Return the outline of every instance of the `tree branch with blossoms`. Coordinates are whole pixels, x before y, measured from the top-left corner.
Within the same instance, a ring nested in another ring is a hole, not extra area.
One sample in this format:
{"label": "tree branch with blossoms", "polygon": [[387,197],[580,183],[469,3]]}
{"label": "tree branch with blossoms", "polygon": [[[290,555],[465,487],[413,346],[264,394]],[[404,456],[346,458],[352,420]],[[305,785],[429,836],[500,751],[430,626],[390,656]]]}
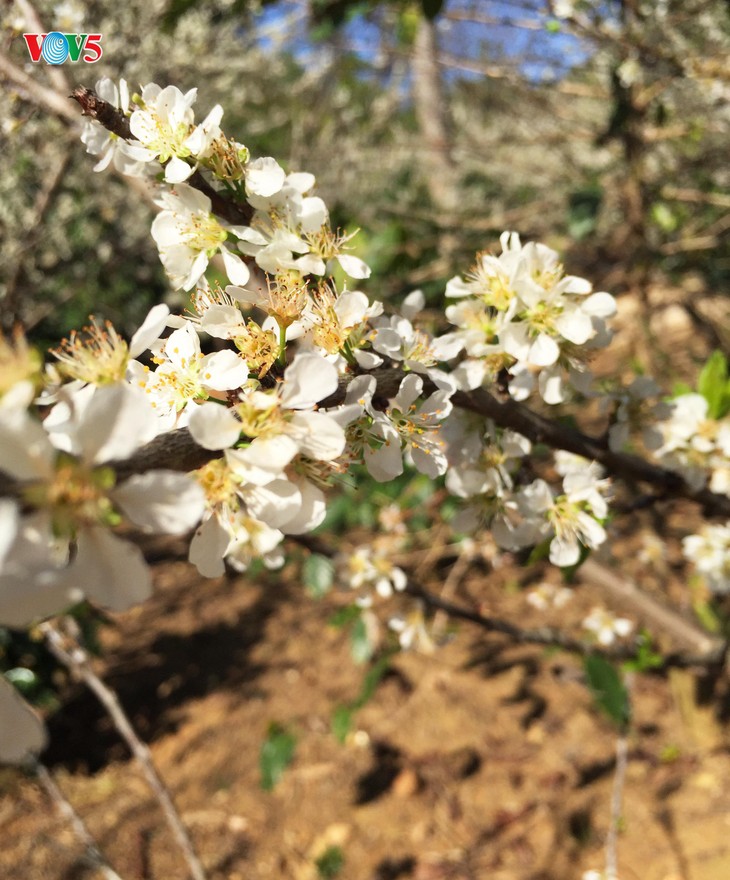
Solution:
{"label": "tree branch with blossoms", "polygon": [[[500,550],[515,553],[536,547],[555,566],[571,570],[608,541],[613,477],[654,487],[657,497],[689,499],[711,516],[730,516],[730,384],[726,362],[719,354],[703,369],[697,392],[669,398],[650,377],[594,379],[588,363],[611,342],[615,299],[565,271],[555,250],[505,231],[498,252],[481,251],[470,268],[447,282],[445,317],[452,329],[439,335],[422,328],[425,297],[415,290],[392,315],[356,287],[371,275],[366,262],[352,253],[351,236],[333,228],[311,173],[286,171],[273,157],[252,158],[247,147],[223,131],[220,105],[197,124],[193,107],[198,93],[150,83],[131,96],[126,83],[106,80],[73,92],[86,117],[81,140],[101,171],[110,168],[155,187],[158,213],[150,230],[172,288],[190,302],[178,315],[157,304],[128,343],[110,324],[95,324],[61,342],[46,365],[21,337],[0,344],[0,624],[22,627],[62,612],[82,599],[119,611],[148,598],[152,579],[139,548],[115,534],[122,523],[146,532],[192,536],[188,558],[207,578],[247,569],[254,560],[273,570],[283,564],[285,538],[306,536],[325,520],[328,489],[357,467],[379,484],[394,481],[409,468],[439,480],[461,507],[451,525],[457,534],[490,535]],[[730,592],[730,525],[707,525],[683,541],[684,552],[714,593]],[[482,616],[411,585],[412,597],[518,641],[557,645],[584,654],[584,645],[553,630],[528,630]],[[348,561],[350,586],[384,599],[405,588],[408,578],[383,555],[366,549]],[[37,750],[44,737],[26,708],[0,690],[0,700],[30,738],[5,753],[15,760]],[[595,438],[537,410],[569,412],[590,404],[602,408],[606,435]],[[631,630],[628,620],[607,621],[598,608],[584,623],[605,648]],[[416,645],[426,630],[399,621],[401,646]],[[228,284],[209,283],[207,270],[214,257],[221,261]]]}

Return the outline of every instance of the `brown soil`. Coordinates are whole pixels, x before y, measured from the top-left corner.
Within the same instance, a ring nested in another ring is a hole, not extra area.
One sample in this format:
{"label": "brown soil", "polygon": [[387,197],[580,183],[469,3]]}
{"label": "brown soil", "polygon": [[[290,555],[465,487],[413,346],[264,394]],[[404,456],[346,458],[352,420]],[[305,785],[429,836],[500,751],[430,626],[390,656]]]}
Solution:
{"label": "brown soil", "polygon": [[[351,662],[347,635],[327,623],[344,598],[335,594],[318,603],[302,595],[294,565],[252,583],[244,578],[199,581],[184,562],[158,563],[154,600],[116,619],[104,638],[106,659],[98,665],[102,675],[118,692],[172,792],[211,880],[318,879],[317,860],[328,847],[339,846],[346,861],[337,877],[358,880],[477,878],[500,880],[578,880],[586,869],[603,867],[616,738],[610,723],[598,715],[581,680],[578,661],[530,647],[516,647],[464,624],[434,655],[401,654],[369,703],[357,715],[355,732],[342,746],[330,731],[333,708],[358,696],[365,670]],[[730,757],[713,714],[678,695],[688,692],[689,672],[671,678],[639,676],[633,685],[634,720],[618,850],[622,880],[726,880],[730,874]],[[124,880],[168,880],[187,877],[183,861],[140,772],[91,695],[74,689],[50,724],[52,744],[44,760]],[[97,875],[80,860],[81,846],[34,782],[8,770],[0,780],[0,876],[19,880],[83,880]],[[478,601],[486,612],[534,625],[544,621],[514,588],[517,569],[472,573],[459,590],[460,601]],[[260,789],[259,749],[271,721],[284,725],[297,736],[296,758],[272,793]],[[596,598],[581,590],[563,615],[577,622]]]}

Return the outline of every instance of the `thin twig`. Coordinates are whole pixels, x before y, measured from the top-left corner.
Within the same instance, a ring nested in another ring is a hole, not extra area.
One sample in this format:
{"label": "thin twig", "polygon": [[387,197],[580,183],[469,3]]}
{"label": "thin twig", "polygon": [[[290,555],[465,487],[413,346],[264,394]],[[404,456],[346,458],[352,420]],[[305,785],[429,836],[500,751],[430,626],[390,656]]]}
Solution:
{"label": "thin twig", "polygon": [[[431,608],[444,610],[452,617],[470,622],[489,632],[500,634],[519,644],[533,644],[548,647],[557,647],[580,656],[597,655],[613,661],[625,661],[636,657],[636,647],[630,644],[599,648],[593,643],[574,638],[557,629],[550,627],[522,628],[499,618],[487,617],[476,611],[443,599],[427,590],[419,584],[409,581],[406,593],[422,601]],[[655,669],[702,667],[716,667],[722,663],[727,653],[726,641],[718,641],[705,653],[694,654],[681,652],[673,652],[663,657]]]}
{"label": "thin twig", "polygon": [[83,843],[85,849],[83,860],[90,866],[101,872],[106,880],[123,880],[118,873],[113,869],[104,855],[99,848],[83,820],[56,784],[52,776],[43,764],[37,762],[34,767],[35,774],[39,782],[55,805],[59,812],[71,825],[78,839]]}
{"label": "thin twig", "polygon": [[606,841],[606,880],[617,880],[618,863],[617,850],[618,837],[622,822],[622,803],[628,759],[628,734],[624,731],[619,736],[616,743],[616,760],[610,808],[610,823]]}
{"label": "thin twig", "polygon": [[[622,805],[628,760],[628,741],[630,722],[620,731],[616,744],[616,759],[610,805],[610,822],[606,840],[606,880],[618,880],[618,837],[622,823]],[[630,672],[626,674],[624,682],[628,699],[633,683],[633,674]]]}
{"label": "thin twig", "polygon": [[41,623],[41,629],[45,636],[49,648],[56,658],[91,689],[109,714],[117,730],[126,742],[135,758],[141,766],[149,785],[162,809],[168,824],[182,852],[193,880],[206,880],[204,871],[187,831],[174,805],[170,793],[154,767],[149,749],[137,736],[115,693],[103,683],[93,670],[87,653],[78,641],[74,622],[69,618],[64,618],[65,625],[63,634],[52,622]]}
{"label": "thin twig", "polygon": [[[441,599],[451,601],[459,584],[467,573],[475,555],[473,542],[463,542],[458,557],[449,571],[441,590]],[[448,617],[446,610],[439,609],[434,616],[432,627],[432,635],[435,640],[439,639],[445,628]]]}

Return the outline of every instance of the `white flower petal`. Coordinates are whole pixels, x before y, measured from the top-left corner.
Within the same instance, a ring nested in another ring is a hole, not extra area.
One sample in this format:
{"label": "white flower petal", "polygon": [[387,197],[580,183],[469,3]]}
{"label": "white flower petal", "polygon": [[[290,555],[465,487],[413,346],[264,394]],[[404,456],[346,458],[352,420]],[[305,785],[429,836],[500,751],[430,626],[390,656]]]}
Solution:
{"label": "white flower petal", "polygon": [[44,748],[47,742],[47,736],[42,721],[21,697],[13,686],[0,673],[0,762],[5,763],[20,764],[30,760]]}
{"label": "white flower petal", "polygon": [[150,572],[139,547],[112,534],[107,529],[95,527],[81,531],[77,541],[77,553],[73,562],[66,572],[66,583],[81,590],[90,600],[103,607],[115,611],[124,610],[149,598],[152,584]]}
{"label": "white flower petal", "polygon": [[173,535],[182,534],[193,528],[199,521],[204,511],[205,497],[202,487],[192,478],[182,473],[164,470],[156,470],[141,474],[135,475],[113,490],[112,498],[133,522],[146,531]]}
{"label": "white flower petal", "polygon": [[167,319],[170,313],[169,307],[164,302],[154,306],[148,313],[142,324],[132,337],[129,347],[129,358],[136,358],[149,348],[151,344],[157,340],[167,324]]}
{"label": "white flower petal", "polygon": [[204,577],[219,577],[225,573],[224,557],[231,540],[228,532],[224,530],[216,517],[212,516],[197,529],[190,546],[189,553],[189,560]]}
{"label": "white flower petal", "polygon": [[336,258],[345,273],[350,277],[356,279],[366,279],[370,277],[371,273],[370,267],[361,259],[349,254],[339,254]]}
{"label": "white flower petal", "polygon": [[222,405],[210,402],[205,402],[193,407],[190,413],[188,427],[193,440],[199,445],[206,449],[217,450],[229,448],[238,441],[241,431],[242,425],[228,408]]}

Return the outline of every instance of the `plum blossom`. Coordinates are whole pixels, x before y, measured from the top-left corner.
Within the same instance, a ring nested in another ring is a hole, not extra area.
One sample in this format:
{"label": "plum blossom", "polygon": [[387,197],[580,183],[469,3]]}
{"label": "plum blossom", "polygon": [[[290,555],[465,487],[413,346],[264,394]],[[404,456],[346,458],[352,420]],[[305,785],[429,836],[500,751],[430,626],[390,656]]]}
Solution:
{"label": "plum blossom", "polygon": [[156,160],[165,165],[165,180],[169,183],[182,183],[192,175],[195,167],[184,160],[194,155],[202,155],[210,145],[220,134],[219,125],[223,112],[219,105],[215,106],[201,125],[195,128],[192,106],[197,96],[197,89],[192,89],[184,94],[175,86],[161,87],[153,82],[143,87],[141,98],[141,106],[134,110],[130,119],[130,130],[146,150],[148,161]]}
{"label": "plum blossom", "polygon": [[250,272],[240,257],[229,250],[225,243],[230,234],[239,238],[245,234],[247,227],[225,225],[211,213],[211,200],[203,193],[181,182],[172,190],[163,192],[158,201],[163,209],[154,220],[152,226],[152,236],[158,247],[161,261],[174,288],[191,290],[202,277],[212,256],[220,252],[229,279],[235,284],[246,285]]}
{"label": "plum blossom", "polygon": [[235,352],[228,349],[206,355],[202,354],[199,337],[191,323],[187,322],[165,339],[154,358],[157,367],[153,372],[137,362],[129,363],[129,374],[132,382],[144,391],[150,405],[160,419],[161,427],[180,426],[181,420],[178,416],[193,401],[241,388],[248,380],[248,368],[245,361]]}
{"label": "plum blossom", "polygon": [[717,524],[705,524],[699,533],[687,536],[683,539],[682,546],[684,556],[693,563],[697,571],[702,575],[711,591],[718,594],[724,594],[730,592],[730,520],[723,525]]}
{"label": "plum blossom", "polygon": [[342,582],[352,590],[363,590],[374,591],[380,598],[389,598],[396,592],[403,591],[407,584],[407,578],[403,570],[393,564],[388,557],[387,553],[372,547],[364,546],[357,548],[350,553],[342,554],[335,560]]}
{"label": "plum blossom", "polygon": [[[56,613],[85,597],[116,611],[147,598],[152,584],[140,549],[113,535],[109,529],[126,517],[144,531],[181,534],[195,526],[203,511],[203,492],[188,476],[168,470],[151,470],[118,483],[108,461],[124,460],[157,432],[156,418],[142,393],[123,383],[96,388],[90,385],[56,404],[50,417],[52,432],[31,417],[0,423],[0,443],[3,449],[3,471],[19,481],[24,502],[37,512],[15,523],[17,538],[5,555],[0,572],[0,618],[14,626],[28,625],[33,619]],[[72,558],[68,555],[71,543],[75,550]]]}
{"label": "plum blossom", "polygon": [[[144,177],[150,173],[148,162],[150,158],[149,151],[138,143],[127,141],[110,132],[95,120],[85,119],[81,139],[85,145],[87,153],[101,157],[92,170],[98,172],[103,171],[111,165],[122,174],[135,177]],[[127,84],[124,79],[120,79],[118,87],[111,79],[104,77],[96,82],[95,90],[98,96],[120,110],[127,117],[130,113],[130,98]]]}
{"label": "plum blossom", "polygon": [[610,646],[617,638],[623,638],[629,635],[635,626],[628,618],[617,617],[611,612],[604,608],[594,607],[590,613],[583,621],[583,627],[595,636],[598,643],[604,647]]}
{"label": "plum blossom", "polygon": [[241,238],[240,248],[243,253],[253,257],[260,268],[274,275],[283,269],[295,269],[303,275],[323,276],[332,272],[337,263],[350,278],[361,279],[369,277],[370,269],[362,260],[346,252],[345,247],[351,236],[334,234],[328,227],[329,216],[325,203],[318,197],[306,194],[314,187],[315,177],[307,173],[292,173],[285,177],[281,186],[273,193],[255,192],[247,180],[248,201],[256,210],[249,230]]}
{"label": "plum blossom", "polygon": [[515,399],[524,400],[530,395],[536,383],[545,402],[560,403],[565,399],[564,379],[566,370],[571,383],[582,391],[590,377],[581,360],[586,359],[581,349],[602,347],[611,339],[604,320],[615,313],[615,300],[607,293],[592,293],[591,285],[584,279],[565,275],[555,252],[544,245],[532,243],[523,246],[516,232],[501,235],[502,254],[498,257],[485,253],[478,255],[476,265],[464,280],[457,276],[447,283],[446,295],[461,301],[447,310],[447,317],[461,329],[435,342],[444,357],[453,356],[464,348],[469,356],[458,371],[457,378],[462,388],[474,388],[506,367],[518,380],[510,383],[510,392]]}
{"label": "plum blossom", "polygon": [[415,603],[409,613],[404,616],[395,616],[389,620],[388,625],[398,636],[398,641],[402,650],[409,650],[413,649],[425,653],[433,653],[436,645],[427,627],[422,603]]}
{"label": "plum blossom", "polygon": [[338,378],[336,368],[319,355],[312,352],[301,352],[285,372],[284,379],[277,388],[270,391],[255,390],[245,391],[229,410],[210,403],[195,408],[190,417],[190,431],[197,443],[208,449],[224,449],[233,445],[241,434],[251,439],[249,455],[252,465],[256,456],[265,465],[274,461],[282,470],[298,454],[320,461],[331,461],[341,454],[345,445],[345,435],[341,426],[328,414],[314,411],[315,405],[337,389]]}

